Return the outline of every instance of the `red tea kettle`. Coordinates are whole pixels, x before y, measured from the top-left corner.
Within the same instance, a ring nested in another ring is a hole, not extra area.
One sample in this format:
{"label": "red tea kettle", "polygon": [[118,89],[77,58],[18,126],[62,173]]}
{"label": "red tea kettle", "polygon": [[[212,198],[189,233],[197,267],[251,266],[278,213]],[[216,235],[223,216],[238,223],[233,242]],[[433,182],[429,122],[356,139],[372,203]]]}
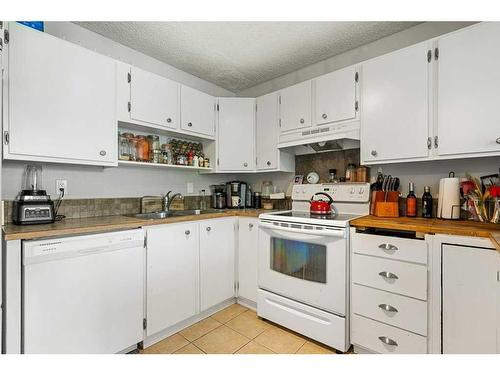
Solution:
{"label": "red tea kettle", "polygon": [[[322,192],[318,192],[311,197],[310,204],[310,213],[314,215],[326,215],[331,214],[332,211],[331,206],[332,202],[333,204],[333,199],[327,194]],[[314,197],[318,195],[323,195],[327,197],[329,201],[319,200],[314,200]]]}

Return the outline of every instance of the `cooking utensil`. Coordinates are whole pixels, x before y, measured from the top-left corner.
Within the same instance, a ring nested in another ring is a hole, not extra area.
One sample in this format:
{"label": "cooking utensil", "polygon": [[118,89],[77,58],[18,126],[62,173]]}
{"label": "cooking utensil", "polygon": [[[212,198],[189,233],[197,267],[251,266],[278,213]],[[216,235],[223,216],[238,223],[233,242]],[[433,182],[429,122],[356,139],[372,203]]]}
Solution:
{"label": "cooking utensil", "polygon": [[[311,197],[310,204],[310,213],[314,215],[327,215],[331,213],[332,211],[331,204],[333,203],[333,199],[327,194],[322,192],[318,192]],[[319,200],[314,200],[314,196],[322,195],[327,197],[329,201]]]}

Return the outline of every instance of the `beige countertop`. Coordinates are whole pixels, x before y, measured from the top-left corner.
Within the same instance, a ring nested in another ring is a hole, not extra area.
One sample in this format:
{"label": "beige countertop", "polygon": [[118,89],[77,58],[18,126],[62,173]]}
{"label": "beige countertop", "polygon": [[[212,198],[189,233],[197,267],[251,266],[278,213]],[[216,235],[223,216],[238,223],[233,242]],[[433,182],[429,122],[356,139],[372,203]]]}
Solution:
{"label": "beige countertop", "polygon": [[197,220],[203,220],[216,218],[236,216],[251,217],[258,217],[261,213],[270,212],[270,210],[254,209],[241,209],[239,210],[222,210],[219,212],[195,215],[172,217],[156,220],[144,220],[126,216],[113,216],[93,217],[77,219],[65,219],[51,224],[29,225],[21,225],[7,224],[2,228],[6,241],[15,240],[26,240],[30,239],[82,234],[136,228],[147,226],[173,223]]}
{"label": "beige countertop", "polygon": [[354,220],[350,222],[350,226],[359,227],[387,229],[411,231],[428,234],[443,234],[467,236],[489,238],[498,251],[500,251],[500,224],[486,223],[462,220],[449,220],[433,218],[430,219],[401,217],[397,218],[383,218],[370,215],[368,215]]}

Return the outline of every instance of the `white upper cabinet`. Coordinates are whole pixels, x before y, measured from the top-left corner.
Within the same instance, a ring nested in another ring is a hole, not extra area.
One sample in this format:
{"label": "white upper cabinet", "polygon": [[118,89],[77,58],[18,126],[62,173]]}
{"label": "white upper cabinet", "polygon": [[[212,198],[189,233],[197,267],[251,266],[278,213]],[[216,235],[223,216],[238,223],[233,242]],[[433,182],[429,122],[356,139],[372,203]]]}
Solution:
{"label": "white upper cabinet", "polygon": [[8,159],[101,165],[117,165],[117,124],[115,107],[116,97],[116,64],[112,59],[45,33],[11,22],[9,26],[10,40],[4,51],[3,114],[4,137],[7,133],[9,138],[4,140],[4,158]]}
{"label": "white upper cabinet", "polygon": [[356,94],[357,74],[355,66],[351,66],[322,76],[314,80],[315,90],[315,124],[319,125],[336,122],[355,119],[357,111]]}
{"label": "white upper cabinet", "polygon": [[436,150],[439,156],[463,156],[468,153],[471,157],[492,154],[500,154],[500,77],[500,22],[482,23],[440,38],[438,42],[439,53],[437,61],[438,69],[437,102],[437,110],[438,146]]}
{"label": "white upper cabinet", "polygon": [[281,132],[286,132],[303,128],[310,127],[312,122],[312,88],[311,81],[306,81],[284,89],[280,93],[280,122]]}
{"label": "white upper cabinet", "polygon": [[199,249],[200,263],[200,301],[201,311],[205,310],[229,299],[235,296],[235,239],[235,222],[234,218],[225,218],[210,220],[200,223],[200,245]]}
{"label": "white upper cabinet", "polygon": [[361,162],[366,164],[384,161],[418,160],[427,158],[429,154],[428,144],[429,130],[429,84],[430,64],[427,57],[430,47],[426,42],[370,60],[362,65],[361,114]]}
{"label": "white upper cabinet", "polygon": [[257,169],[260,170],[276,169],[278,161],[278,151],[277,147],[279,135],[278,114],[278,95],[275,93],[271,93],[257,98],[256,131],[256,143]]}
{"label": "white upper cabinet", "polygon": [[179,116],[179,94],[180,84],[163,77],[140,69],[135,67],[131,67],[130,100],[131,104],[130,117],[132,120],[136,120],[168,128],[174,129],[178,128]]}
{"label": "white upper cabinet", "polygon": [[224,171],[241,171],[243,172],[255,170],[255,98],[218,98],[218,126],[217,135],[218,163],[217,170]]}
{"label": "white upper cabinet", "polygon": [[214,136],[215,130],[215,98],[210,95],[204,93],[186,86],[181,86],[181,129],[187,131],[209,136]]}

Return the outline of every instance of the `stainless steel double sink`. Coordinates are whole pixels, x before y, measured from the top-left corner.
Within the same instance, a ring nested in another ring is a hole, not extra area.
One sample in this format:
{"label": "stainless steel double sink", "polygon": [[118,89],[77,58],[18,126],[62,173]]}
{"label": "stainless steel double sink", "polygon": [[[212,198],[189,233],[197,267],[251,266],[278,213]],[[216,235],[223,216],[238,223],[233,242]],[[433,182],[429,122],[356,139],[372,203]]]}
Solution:
{"label": "stainless steel double sink", "polygon": [[225,210],[209,209],[206,210],[190,210],[168,211],[163,211],[148,213],[143,213],[127,215],[126,216],[144,220],[154,220],[163,219],[171,217],[176,217],[196,215],[215,213],[221,213]]}

